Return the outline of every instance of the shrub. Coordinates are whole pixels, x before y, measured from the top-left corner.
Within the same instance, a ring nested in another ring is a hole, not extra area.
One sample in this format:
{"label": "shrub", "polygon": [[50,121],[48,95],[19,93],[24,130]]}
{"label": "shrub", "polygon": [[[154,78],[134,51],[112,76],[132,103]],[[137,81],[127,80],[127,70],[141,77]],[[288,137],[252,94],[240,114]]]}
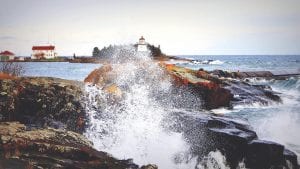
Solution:
{"label": "shrub", "polygon": [[24,74],[25,72],[24,66],[20,63],[16,62],[1,62],[0,67],[0,72],[15,76],[20,76]]}

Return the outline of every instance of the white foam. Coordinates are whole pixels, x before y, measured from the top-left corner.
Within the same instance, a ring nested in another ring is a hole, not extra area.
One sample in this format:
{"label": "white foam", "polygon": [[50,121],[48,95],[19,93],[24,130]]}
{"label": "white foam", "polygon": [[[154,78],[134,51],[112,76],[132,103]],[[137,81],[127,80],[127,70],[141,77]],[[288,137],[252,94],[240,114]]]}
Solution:
{"label": "white foam", "polygon": [[208,63],[214,65],[220,65],[225,63],[219,60],[215,60]]}
{"label": "white foam", "polygon": [[87,85],[86,89],[89,94],[89,98],[87,101],[87,109],[90,119],[90,125],[85,134],[94,144],[96,149],[110,153],[115,157],[122,159],[132,158],[135,163],[142,165],[151,163],[156,164],[163,169],[179,169],[194,168],[196,164],[192,159],[187,163],[183,162],[189,148],[187,144],[184,140],[181,133],[176,133],[165,130],[162,126],[163,120],[168,112],[170,105],[166,104],[162,105],[154,95],[158,95],[159,99],[163,99],[163,93],[168,94],[171,83],[169,78],[164,75],[164,71],[155,63],[145,57],[141,57],[137,54],[132,56],[133,61],[128,60],[120,64],[112,64],[113,72],[117,76],[113,83],[117,85],[123,92],[122,98],[116,102],[110,101],[111,96],[102,90],[96,87]]}
{"label": "white foam", "polygon": [[226,158],[221,152],[217,150],[218,151],[213,151],[209,153],[207,157],[206,157],[198,164],[197,169],[229,169],[231,168],[227,165]]}

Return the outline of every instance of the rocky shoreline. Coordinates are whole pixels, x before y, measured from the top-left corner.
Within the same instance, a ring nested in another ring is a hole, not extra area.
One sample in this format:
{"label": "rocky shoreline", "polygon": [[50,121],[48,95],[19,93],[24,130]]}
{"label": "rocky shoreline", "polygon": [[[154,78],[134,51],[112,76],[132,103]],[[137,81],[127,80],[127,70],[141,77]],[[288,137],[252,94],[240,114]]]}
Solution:
{"label": "rocky shoreline", "polygon": [[[87,124],[86,118],[84,101],[85,95],[83,89],[84,85],[82,82],[53,78],[40,77],[31,78],[0,79],[0,132],[0,169],[12,168],[16,169],[39,168],[76,168],[80,169],[93,168],[107,168],[122,169],[127,168],[138,169],[139,167],[130,160],[119,160],[104,152],[98,151],[93,148],[92,143],[85,138],[82,134]],[[141,168],[147,169],[156,166],[152,165],[148,165]]]}
{"label": "rocky shoreline", "polygon": [[85,125],[84,118],[85,120],[84,92],[82,89],[84,84],[82,82],[65,80],[56,78],[47,78],[43,77],[37,78],[32,78],[28,78],[4,79],[0,81],[0,121],[18,121],[22,123],[27,124],[32,127],[41,128],[46,127],[50,127],[64,129],[81,133],[84,131]]}
{"label": "rocky shoreline", "polygon": [[18,122],[0,122],[0,132],[1,136],[0,141],[0,149],[1,153],[0,158],[0,168],[12,168],[16,169],[33,168],[71,168],[75,169],[92,168],[117,168],[115,169],[131,168],[138,169],[137,165],[133,164],[131,160],[119,160],[112,157],[107,153],[98,151],[92,148],[92,144],[83,136],[77,133],[60,129],[48,128],[28,130],[25,125],[21,124]]}
{"label": "rocky shoreline", "polygon": [[[85,99],[84,83],[54,78],[37,77],[33,78],[0,79],[0,168],[98,168],[110,168],[114,169],[129,168],[140,168],[129,159],[123,160],[117,159],[106,153],[94,149],[92,144],[82,134],[89,123],[85,109]],[[209,152],[218,150],[225,155],[230,166],[234,168],[243,160],[247,168],[299,168],[296,155],[279,144],[258,139],[256,134],[245,121],[220,115],[215,115],[202,110],[203,107],[208,110],[221,107],[227,107],[244,102],[258,102],[262,104],[267,104],[271,101],[280,102],[280,97],[267,87],[251,85],[243,81],[225,77],[219,73],[200,70],[196,71],[178,67],[174,65],[162,64],[161,66],[172,79],[175,86],[191,91],[201,98],[203,102],[199,103],[199,112],[173,112],[169,120],[173,121],[172,125],[167,126],[171,131],[183,133],[187,141],[191,146],[190,153],[201,161]],[[122,97],[122,90],[112,83],[111,79],[115,77],[110,66],[107,65],[93,71],[86,79],[85,83],[101,86],[103,90],[117,97]],[[140,167],[146,169],[156,169],[154,164]]]}

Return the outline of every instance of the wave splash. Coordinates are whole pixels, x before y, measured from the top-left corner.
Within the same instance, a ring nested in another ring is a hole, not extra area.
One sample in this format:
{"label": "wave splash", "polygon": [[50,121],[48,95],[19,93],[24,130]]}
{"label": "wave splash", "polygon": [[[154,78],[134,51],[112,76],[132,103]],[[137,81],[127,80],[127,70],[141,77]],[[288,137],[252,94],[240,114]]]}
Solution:
{"label": "wave splash", "polygon": [[140,165],[152,163],[157,165],[161,168],[195,168],[196,164],[196,160],[190,160],[187,162],[178,162],[182,154],[187,154],[189,147],[185,141],[181,133],[177,133],[166,130],[163,126],[165,125],[163,119],[166,118],[169,110],[175,107],[176,96],[173,97],[174,100],[170,100],[170,91],[172,87],[171,80],[157,63],[154,63],[148,55],[144,53],[135,53],[134,50],[130,49],[116,51],[112,60],[112,76],[116,77],[111,83],[117,86],[122,92],[122,96],[117,98],[106,92],[103,87],[99,86],[86,85],[86,90],[88,94],[87,105],[87,111],[89,114],[90,125],[85,134],[94,144],[96,149],[110,153],[114,156],[121,159],[133,158],[134,162]]}

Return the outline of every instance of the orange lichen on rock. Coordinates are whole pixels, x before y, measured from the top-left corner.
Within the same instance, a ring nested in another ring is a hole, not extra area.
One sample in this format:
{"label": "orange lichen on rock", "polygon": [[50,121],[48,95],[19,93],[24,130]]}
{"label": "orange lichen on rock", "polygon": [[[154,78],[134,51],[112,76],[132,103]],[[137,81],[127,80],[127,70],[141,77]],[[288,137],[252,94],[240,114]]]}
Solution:
{"label": "orange lichen on rock", "polygon": [[96,69],[89,74],[85,79],[84,82],[88,83],[97,84],[102,83],[109,78],[107,74],[108,72],[112,71],[112,67],[109,65],[105,65],[101,67],[97,69]]}
{"label": "orange lichen on rock", "polygon": [[17,77],[11,75],[6,73],[0,72],[0,80],[11,79],[16,79]]}
{"label": "orange lichen on rock", "polygon": [[177,66],[173,64],[160,63],[161,67],[165,68],[166,72],[172,77],[173,81],[176,85],[187,86],[185,87],[190,88],[197,92],[201,96],[204,101],[204,107],[208,109],[211,109],[230,105],[230,102],[233,97],[233,96],[230,91],[224,88],[223,89],[222,80],[218,79],[219,78],[214,77],[207,72],[203,70],[194,70],[182,67]]}
{"label": "orange lichen on rock", "polygon": [[104,90],[110,94],[112,94],[118,97],[121,97],[122,95],[122,91],[121,90],[117,85],[113,84],[111,85],[110,85],[104,88]]}

